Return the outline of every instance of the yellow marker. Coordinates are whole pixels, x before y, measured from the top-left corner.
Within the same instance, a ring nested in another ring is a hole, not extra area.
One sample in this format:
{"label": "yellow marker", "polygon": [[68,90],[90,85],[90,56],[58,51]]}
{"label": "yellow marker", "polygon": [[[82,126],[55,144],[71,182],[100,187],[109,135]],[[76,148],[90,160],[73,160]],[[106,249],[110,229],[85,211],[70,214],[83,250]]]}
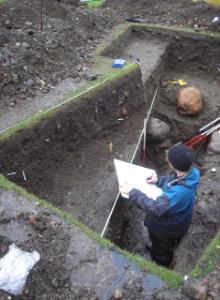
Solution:
{"label": "yellow marker", "polygon": [[[211,4],[216,5],[220,5],[220,0],[206,0],[204,1],[208,3]],[[203,1],[197,0],[193,0],[193,2],[203,2]]]}
{"label": "yellow marker", "polygon": [[186,86],[187,84],[187,82],[182,79],[177,79],[179,80],[171,80],[167,82],[173,84],[178,84],[180,86]]}

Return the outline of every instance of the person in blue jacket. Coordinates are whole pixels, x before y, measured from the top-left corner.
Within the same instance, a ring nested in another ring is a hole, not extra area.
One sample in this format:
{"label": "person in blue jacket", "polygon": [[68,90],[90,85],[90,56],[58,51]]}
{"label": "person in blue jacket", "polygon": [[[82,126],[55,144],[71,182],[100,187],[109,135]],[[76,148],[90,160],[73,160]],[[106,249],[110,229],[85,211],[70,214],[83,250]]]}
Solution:
{"label": "person in blue jacket", "polygon": [[168,160],[172,171],[169,176],[162,176],[158,178],[156,175],[147,179],[148,183],[156,184],[157,186],[162,188],[163,193],[155,200],[151,199],[145,194],[129,185],[125,184],[119,188],[120,192],[128,195],[131,200],[143,209],[147,213],[143,224],[149,229],[149,236],[152,243],[152,247],[146,246],[150,252],[153,260],[165,266],[169,266],[172,260],[174,250],[182,237],[186,234],[191,222],[197,185],[200,178],[200,172],[193,164],[193,153],[189,148],[182,144],[178,144],[170,148],[168,152]]}

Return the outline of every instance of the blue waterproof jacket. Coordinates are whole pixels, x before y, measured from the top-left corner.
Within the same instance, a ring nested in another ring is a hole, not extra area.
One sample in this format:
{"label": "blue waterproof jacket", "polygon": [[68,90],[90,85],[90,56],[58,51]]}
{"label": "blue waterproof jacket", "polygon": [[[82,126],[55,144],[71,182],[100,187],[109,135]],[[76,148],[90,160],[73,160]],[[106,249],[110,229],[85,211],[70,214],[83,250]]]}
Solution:
{"label": "blue waterproof jacket", "polygon": [[162,240],[167,240],[180,239],[187,231],[191,222],[196,190],[200,177],[200,172],[196,167],[192,167],[185,177],[177,178],[175,171],[169,176],[163,176],[158,179],[157,186],[162,188],[163,192],[156,200],[151,199],[139,190],[135,189],[132,189],[128,197],[141,207],[146,213],[144,223],[153,234]]}

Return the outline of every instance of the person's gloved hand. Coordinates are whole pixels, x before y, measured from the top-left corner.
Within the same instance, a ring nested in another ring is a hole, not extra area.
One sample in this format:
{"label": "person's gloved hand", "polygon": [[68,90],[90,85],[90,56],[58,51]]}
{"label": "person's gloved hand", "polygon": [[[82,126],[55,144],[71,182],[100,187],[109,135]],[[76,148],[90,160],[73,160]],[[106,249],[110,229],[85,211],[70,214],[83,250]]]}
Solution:
{"label": "person's gloved hand", "polygon": [[146,179],[147,183],[157,184],[156,183],[158,182],[158,178],[156,173],[155,172],[151,175],[153,176],[151,176]]}
{"label": "person's gloved hand", "polygon": [[119,191],[123,197],[129,198],[129,195],[130,191],[134,188],[126,182],[125,183],[119,186]]}

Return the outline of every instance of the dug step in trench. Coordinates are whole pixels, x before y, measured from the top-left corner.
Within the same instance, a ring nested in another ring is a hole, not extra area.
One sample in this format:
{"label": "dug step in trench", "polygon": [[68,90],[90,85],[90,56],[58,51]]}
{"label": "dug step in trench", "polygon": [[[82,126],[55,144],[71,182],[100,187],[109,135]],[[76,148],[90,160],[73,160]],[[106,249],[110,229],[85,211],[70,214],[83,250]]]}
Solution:
{"label": "dug step in trench", "polygon": [[163,193],[154,200],[139,190],[134,188],[126,183],[120,186],[119,189],[120,193],[124,195],[136,204],[146,212],[146,216],[144,220],[144,225],[149,229],[149,235],[152,245],[150,246],[146,246],[152,257],[157,263],[168,267],[172,260],[174,251],[180,240],[187,232],[191,222],[197,185],[198,185],[200,177],[200,172],[193,164],[193,153],[188,147],[182,144],[178,144],[170,148],[167,156],[169,165],[173,171],[167,176],[156,177],[158,176],[156,174],[151,177],[146,179],[148,183],[155,184],[162,189]]}

